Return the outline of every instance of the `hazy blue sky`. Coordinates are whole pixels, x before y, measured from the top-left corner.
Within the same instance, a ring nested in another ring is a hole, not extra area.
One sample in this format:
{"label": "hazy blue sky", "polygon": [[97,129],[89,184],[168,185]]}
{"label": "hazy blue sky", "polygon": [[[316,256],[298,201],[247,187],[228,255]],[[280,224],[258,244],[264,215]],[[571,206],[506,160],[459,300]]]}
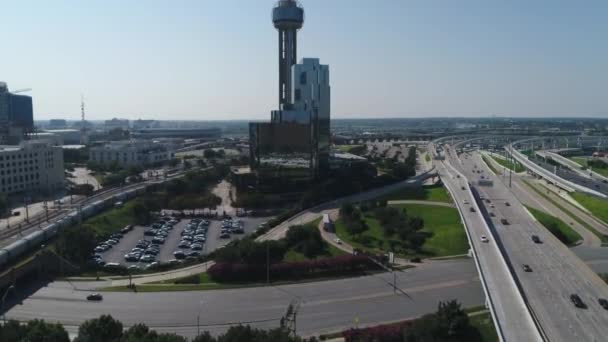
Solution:
{"label": "hazy blue sky", "polygon": [[[512,115],[561,115],[608,116],[608,1],[453,0],[301,0],[306,12],[306,22],[299,34],[299,57],[317,57],[330,66],[333,117],[382,117]],[[78,118],[80,94],[84,92],[90,120],[111,117],[171,119],[266,119],[277,104],[277,34],[271,23],[270,12],[274,1],[260,0],[144,0],[65,1],[53,0],[1,2],[0,80],[8,81],[10,89],[34,87],[35,119]]]}

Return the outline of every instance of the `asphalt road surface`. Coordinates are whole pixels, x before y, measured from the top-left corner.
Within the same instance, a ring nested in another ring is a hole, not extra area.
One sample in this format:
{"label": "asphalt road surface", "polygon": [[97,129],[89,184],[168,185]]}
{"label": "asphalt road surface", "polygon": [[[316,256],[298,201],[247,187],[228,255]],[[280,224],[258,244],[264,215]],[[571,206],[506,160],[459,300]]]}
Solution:
{"label": "asphalt road surface", "polygon": [[[518,199],[497,177],[492,175],[477,152],[467,157],[461,156],[462,165],[457,160],[453,160],[453,164],[458,165],[473,184],[479,178],[479,174],[472,172],[475,168],[484,170],[484,175],[494,180],[494,186],[476,186],[479,193],[492,202],[496,208],[489,208],[490,204],[484,203],[488,211],[493,211],[497,217],[490,219],[494,240],[489,243],[495,243],[502,247],[503,254],[511,267],[511,272],[520,285],[532,311],[536,317],[549,341],[604,341],[608,335],[608,314],[597,302],[598,298],[608,298],[608,287],[597,275],[564,245],[536,221],[521,204]],[[578,294],[587,305],[586,309],[576,308],[569,298],[571,294]],[[531,239],[531,235],[538,235],[544,243],[536,245]],[[524,272],[522,264],[527,264],[532,268],[533,272]],[[509,221],[508,225],[500,223],[503,218]]]}
{"label": "asphalt road surface", "polygon": [[[460,210],[470,239],[471,247],[475,253],[481,274],[485,280],[490,306],[494,311],[497,322],[497,331],[508,341],[533,341],[540,340],[540,336],[527,311],[522,298],[516,287],[512,277],[504,262],[502,255],[497,247],[481,241],[482,235],[491,238],[491,233],[484,223],[482,218],[477,211],[469,211],[474,199],[468,188],[468,180],[458,173],[456,169],[450,163],[451,154],[447,153],[446,161],[436,161],[435,165],[443,182],[453,195],[456,203]],[[429,149],[434,149],[433,143]]]}
{"label": "asphalt road surface", "polygon": [[[440,301],[456,299],[466,307],[483,305],[485,301],[475,267],[470,258],[429,263],[398,273],[397,282],[399,290],[395,293],[392,286],[392,274],[383,274],[354,278],[289,285],[223,290],[162,293],[103,293],[104,299],[100,302],[88,302],[85,298],[91,292],[75,290],[79,283],[57,282],[38,290],[18,304],[19,299],[9,296],[6,303],[10,308],[6,315],[8,319],[29,320],[37,318],[62,323],[71,333],[75,333],[77,326],[87,319],[95,318],[102,314],[110,314],[124,323],[126,327],[142,322],[159,331],[176,333],[189,337],[196,335],[198,317],[201,331],[208,330],[215,334],[223,332],[232,324],[244,323],[263,328],[277,327],[282,316],[291,301],[300,301],[301,305],[298,315],[297,333],[304,336],[337,331],[354,326],[356,321],[361,326],[412,318],[435,311]],[[25,289],[17,289],[26,297]]]}

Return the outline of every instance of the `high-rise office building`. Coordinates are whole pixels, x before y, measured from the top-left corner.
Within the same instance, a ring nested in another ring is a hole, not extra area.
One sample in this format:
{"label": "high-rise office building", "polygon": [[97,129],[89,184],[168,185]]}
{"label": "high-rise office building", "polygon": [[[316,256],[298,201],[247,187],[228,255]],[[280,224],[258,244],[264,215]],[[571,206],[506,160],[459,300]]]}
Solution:
{"label": "high-rise office building", "polygon": [[0,134],[1,142],[5,144],[18,144],[26,134],[33,132],[33,114],[32,97],[10,93],[6,83],[0,81]]}
{"label": "high-rise office building", "polygon": [[[295,64],[297,47],[296,31],[302,27],[304,13],[302,7],[293,0],[283,0],[278,2],[273,11],[273,21],[279,32],[279,109],[271,112],[271,121],[266,123],[250,123],[250,166],[260,180],[279,181],[308,181],[325,177],[329,170],[330,107],[329,66],[320,64],[319,59],[305,58],[299,64]],[[289,72],[284,71],[289,67]]]}

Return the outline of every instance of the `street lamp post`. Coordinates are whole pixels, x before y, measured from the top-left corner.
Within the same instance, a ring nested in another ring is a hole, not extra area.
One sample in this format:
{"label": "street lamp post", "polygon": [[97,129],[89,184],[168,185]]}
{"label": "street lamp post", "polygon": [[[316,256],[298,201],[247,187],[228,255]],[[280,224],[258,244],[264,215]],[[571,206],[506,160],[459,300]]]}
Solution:
{"label": "street lamp post", "polygon": [[2,298],[1,303],[0,310],[3,311],[3,324],[6,325],[6,315],[4,311],[4,306],[6,298],[9,292],[10,291],[14,289],[14,285],[10,285],[5,292]]}

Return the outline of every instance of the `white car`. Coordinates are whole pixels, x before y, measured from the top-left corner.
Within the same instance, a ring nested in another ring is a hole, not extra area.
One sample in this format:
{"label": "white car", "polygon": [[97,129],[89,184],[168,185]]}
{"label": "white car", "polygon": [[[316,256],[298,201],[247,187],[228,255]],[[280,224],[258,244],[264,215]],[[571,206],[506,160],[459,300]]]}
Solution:
{"label": "white car", "polygon": [[488,238],[484,235],[482,235],[480,239],[481,239],[481,241],[485,243],[489,242]]}
{"label": "white car", "polygon": [[336,238],[335,241],[337,244],[341,245],[342,243],[341,239],[340,238]]}

